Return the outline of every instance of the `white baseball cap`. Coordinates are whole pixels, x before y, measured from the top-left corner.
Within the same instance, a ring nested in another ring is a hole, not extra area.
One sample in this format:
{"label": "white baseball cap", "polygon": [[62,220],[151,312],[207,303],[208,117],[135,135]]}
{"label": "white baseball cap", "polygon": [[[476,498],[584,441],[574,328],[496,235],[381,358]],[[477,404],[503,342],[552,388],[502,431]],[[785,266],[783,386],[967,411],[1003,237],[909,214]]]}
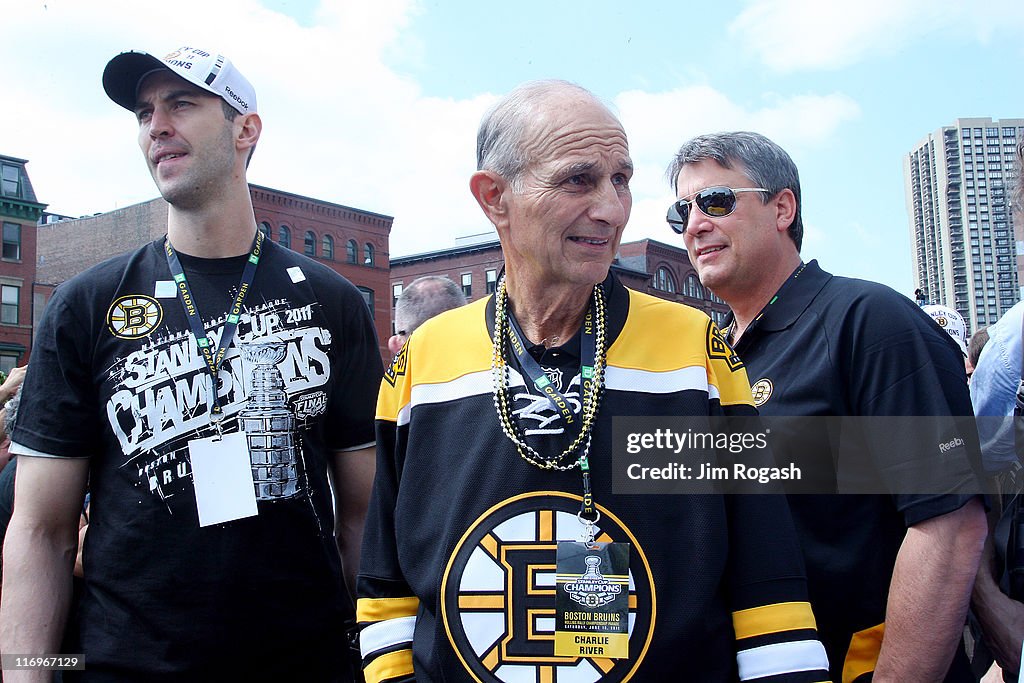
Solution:
{"label": "white baseball cap", "polygon": [[186,46],[172,51],[162,58],[140,51],[130,51],[119,54],[109,61],[104,70],[102,80],[105,91],[114,102],[133,112],[136,104],[139,86],[144,78],[154,72],[166,69],[198,87],[222,98],[237,111],[244,114],[257,112],[255,89],[225,56],[212,51]]}
{"label": "white baseball cap", "polygon": [[950,308],[939,305],[934,304],[921,307],[928,314],[950,335],[960,348],[964,356],[968,356],[967,343],[966,324],[964,318],[956,311]]}

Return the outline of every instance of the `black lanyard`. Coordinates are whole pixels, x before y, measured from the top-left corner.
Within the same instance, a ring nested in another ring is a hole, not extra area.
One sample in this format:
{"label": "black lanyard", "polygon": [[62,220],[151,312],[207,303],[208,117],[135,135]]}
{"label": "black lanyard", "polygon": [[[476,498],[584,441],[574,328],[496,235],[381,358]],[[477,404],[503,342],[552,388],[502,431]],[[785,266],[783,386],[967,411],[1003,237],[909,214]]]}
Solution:
{"label": "black lanyard", "polygon": [[[545,395],[567,424],[574,424],[575,419],[570,405],[563,395],[554,385],[534,358],[526,349],[525,344],[526,338],[513,314],[510,310],[508,314],[509,324],[508,333],[512,349],[524,373],[537,389]],[[596,357],[594,314],[594,308],[592,303],[587,310],[581,330],[581,397],[584,382],[593,379],[593,370]]]}
{"label": "black lanyard", "polygon": [[[544,393],[552,405],[561,415],[566,424],[574,424],[574,418],[570,404],[543,371],[539,364],[526,349],[525,344],[526,337],[510,309],[508,313],[509,325],[508,332],[512,349],[524,373],[537,389]],[[588,383],[594,381],[594,367],[596,359],[595,305],[591,303],[588,307],[581,329],[581,373],[580,394],[582,399]],[[588,517],[595,513],[591,488],[588,455],[590,440],[588,435],[584,448],[584,454],[580,460],[584,493],[581,509],[581,515]]]}
{"label": "black lanyard", "polygon": [[210,412],[212,424],[220,431],[220,423],[223,419],[223,409],[220,403],[217,378],[226,352],[235,335],[243,303],[253,282],[256,270],[262,251],[263,233],[257,229],[252,249],[244,268],[237,295],[228,313],[221,337],[219,347],[214,348],[213,340],[209,337],[204,326],[195,300],[178,257],[168,239],[165,238],[165,250],[170,271],[180,294],[179,298],[196,340],[197,346],[205,362],[205,368],[212,380],[212,406]]}

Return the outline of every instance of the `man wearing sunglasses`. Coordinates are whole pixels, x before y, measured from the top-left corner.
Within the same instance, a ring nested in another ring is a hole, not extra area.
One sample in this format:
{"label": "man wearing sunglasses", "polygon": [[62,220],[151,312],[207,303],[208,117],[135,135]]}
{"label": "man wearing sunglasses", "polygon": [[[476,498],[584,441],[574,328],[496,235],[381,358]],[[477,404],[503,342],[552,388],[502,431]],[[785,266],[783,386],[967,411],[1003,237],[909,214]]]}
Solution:
{"label": "man wearing sunglasses", "polygon": [[[763,416],[851,416],[971,415],[960,349],[911,301],[882,285],[829,275],[814,262],[801,260],[802,228],[798,171],[789,155],[772,141],[756,133],[739,132],[700,136],[682,145],[667,174],[679,199],[668,210],[668,223],[680,235],[702,283],[733,308],[726,334],[747,366],[757,406]],[[835,681],[970,681],[960,642],[972,580],[985,534],[985,521],[972,466],[977,450],[956,444],[946,450],[914,443],[898,452],[882,438],[867,441],[854,464],[880,478],[890,495],[793,495],[789,497],[806,560],[812,601]],[[778,433],[771,443],[778,462],[811,461],[832,485],[850,461],[843,461],[825,429]],[[948,495],[911,495],[885,466],[887,456],[910,457],[905,475],[923,477],[940,465]],[[966,433],[959,443],[975,443]]]}

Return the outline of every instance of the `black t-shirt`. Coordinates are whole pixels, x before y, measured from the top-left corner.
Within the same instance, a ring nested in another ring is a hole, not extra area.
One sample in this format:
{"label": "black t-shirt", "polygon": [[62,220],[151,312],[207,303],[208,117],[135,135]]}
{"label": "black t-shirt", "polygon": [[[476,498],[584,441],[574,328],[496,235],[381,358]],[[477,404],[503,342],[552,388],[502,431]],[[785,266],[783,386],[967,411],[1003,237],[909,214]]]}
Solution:
{"label": "black t-shirt", "polygon": [[[84,549],[86,588],[79,615],[88,680],[197,680],[216,676],[271,677],[277,665],[313,680],[327,680],[343,650],[342,622],[353,610],[344,588],[334,534],[334,509],[327,476],[333,452],[373,443],[373,409],[382,367],[369,311],[354,285],[322,265],[267,241],[218,380],[227,433],[238,431],[244,421],[257,501],[258,515],[200,528],[188,446],[191,440],[211,437],[209,379],[169,270],[161,239],[132,253],[102,263],[57,288],[38,331],[14,438],[16,453],[66,458],[90,457],[91,522]],[[218,344],[247,257],[212,260],[179,255],[207,332]]]}
{"label": "black t-shirt", "polygon": [[[734,346],[746,365],[758,411],[764,416],[937,416],[972,414],[962,358],[954,343],[912,301],[879,284],[829,275],[813,260],[794,273]],[[884,622],[888,589],[896,557],[908,526],[958,509],[980,490],[976,480],[977,450],[966,446],[944,454],[941,460],[950,495],[900,494],[894,481],[891,495],[789,495],[790,504],[806,560],[811,599],[836,681],[840,679],[854,635],[872,669],[879,642],[871,644],[872,629]],[[843,469],[836,443],[821,423],[800,421],[801,433],[780,434],[786,422],[773,422],[772,450],[779,463],[817,461],[818,468]],[[939,463],[939,451],[922,444],[908,456],[903,444],[898,447],[908,471],[924,476]],[[884,465],[892,453],[883,443],[868,443],[862,454],[882,481],[893,476]],[[951,673],[949,680],[964,680]]]}

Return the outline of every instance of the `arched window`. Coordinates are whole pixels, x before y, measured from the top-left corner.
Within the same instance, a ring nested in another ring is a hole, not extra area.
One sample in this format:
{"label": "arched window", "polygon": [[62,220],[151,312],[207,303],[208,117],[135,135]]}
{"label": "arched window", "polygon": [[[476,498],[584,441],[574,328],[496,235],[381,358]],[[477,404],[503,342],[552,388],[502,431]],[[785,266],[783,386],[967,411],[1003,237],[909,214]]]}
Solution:
{"label": "arched window", "polygon": [[352,263],[357,263],[358,246],[355,240],[348,240],[346,247],[346,258],[347,262]]}
{"label": "arched window", "polygon": [[304,241],[304,254],[310,257],[314,257],[316,253],[316,237],[313,231],[306,231]]}
{"label": "arched window", "polygon": [[268,240],[272,238],[271,231],[271,227],[269,223],[265,222],[261,222],[258,227],[260,231],[264,234],[264,237]]}
{"label": "arched window", "polygon": [[674,293],[676,290],[676,286],[671,272],[666,266],[662,266],[657,269],[654,280],[654,288],[657,290],[669,293]]}
{"label": "arched window", "polygon": [[279,234],[278,243],[282,246],[286,248],[291,248],[291,235],[290,230],[286,225],[281,225],[279,230]]}
{"label": "arched window", "polygon": [[686,296],[697,299],[703,299],[704,297],[703,289],[696,275],[690,274],[686,280],[686,285],[684,293]]}
{"label": "arched window", "polygon": [[363,250],[363,261],[364,265],[370,266],[374,265],[374,250],[373,246],[369,243],[365,243]]}
{"label": "arched window", "polygon": [[329,260],[333,260],[334,256],[334,241],[331,235],[325,235],[322,239],[322,258]]}

